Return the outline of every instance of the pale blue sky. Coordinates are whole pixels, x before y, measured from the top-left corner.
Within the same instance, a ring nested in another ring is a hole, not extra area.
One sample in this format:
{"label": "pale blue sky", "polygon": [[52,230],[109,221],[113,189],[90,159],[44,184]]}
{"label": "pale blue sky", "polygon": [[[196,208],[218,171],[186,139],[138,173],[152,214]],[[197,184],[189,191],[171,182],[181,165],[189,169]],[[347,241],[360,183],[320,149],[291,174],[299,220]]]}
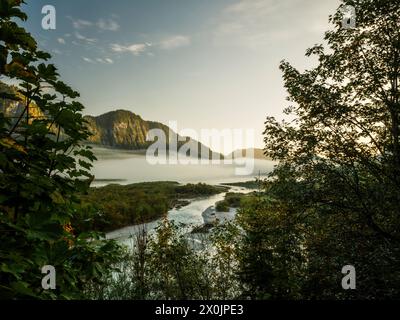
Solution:
{"label": "pale blue sky", "polygon": [[[53,61],[58,66],[63,79],[81,93],[81,100],[86,106],[86,114],[97,115],[115,109],[126,109],[141,115],[144,119],[158,121],[168,124],[168,120],[177,120],[179,129],[188,128],[196,129],[254,128],[256,132],[255,146],[262,147],[262,133],[266,116],[281,116],[283,108],[287,105],[279,64],[284,58],[300,69],[312,66],[312,62],[304,56],[305,50],[314,44],[322,42],[323,34],[328,28],[328,16],[334,13],[339,4],[339,0],[146,0],[139,1],[127,0],[103,0],[27,0],[26,9],[30,17],[27,27],[39,41],[41,48],[53,53]],[[41,29],[41,7],[46,4],[54,5],[57,11],[57,29],[48,31]]]}

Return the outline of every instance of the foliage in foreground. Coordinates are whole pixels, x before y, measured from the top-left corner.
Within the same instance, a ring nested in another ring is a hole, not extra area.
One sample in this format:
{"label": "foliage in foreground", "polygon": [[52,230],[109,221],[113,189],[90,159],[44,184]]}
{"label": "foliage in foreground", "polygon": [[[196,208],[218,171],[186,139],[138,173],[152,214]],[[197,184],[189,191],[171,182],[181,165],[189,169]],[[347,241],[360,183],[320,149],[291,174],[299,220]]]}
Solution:
{"label": "foliage in foreground", "polygon": [[[273,298],[340,299],[344,298],[369,299],[400,298],[400,145],[400,108],[398,83],[400,74],[400,40],[398,31],[400,27],[400,5],[399,1],[374,0],[344,1],[341,5],[354,5],[357,13],[357,25],[355,29],[342,29],[342,14],[340,10],[330,19],[335,29],[324,34],[327,47],[317,45],[307,51],[307,56],[317,56],[319,63],[315,68],[301,72],[286,62],[281,63],[286,90],[293,105],[284,111],[294,120],[289,122],[267,118],[265,134],[266,154],[280,162],[265,185],[265,192],[273,201],[258,201],[243,210],[239,218],[246,235],[241,260],[241,279],[247,284],[249,297],[260,298],[268,296]],[[345,264],[356,267],[356,290],[343,290],[341,286],[342,268]]]}
{"label": "foliage in foreground", "polygon": [[[100,240],[101,235],[94,232],[79,232],[75,227],[75,222],[83,225],[95,217],[95,211],[86,208],[84,214],[78,197],[88,189],[89,170],[94,157],[90,150],[80,144],[89,136],[81,112],[84,107],[75,99],[80,95],[61,81],[54,65],[49,63],[50,55],[37,49],[36,42],[29,33],[17,24],[18,20],[26,20],[27,16],[20,8],[23,1],[15,0],[0,0],[0,73],[4,81],[15,83],[12,91],[0,85],[0,102],[2,107],[13,104],[21,108],[21,112],[13,119],[7,118],[4,110],[0,112],[0,298],[15,299],[21,298],[60,299],[83,298],[86,286],[92,282],[99,282],[109,271],[110,262],[117,260],[118,248],[114,242]],[[44,290],[41,285],[42,276],[41,270],[44,265],[53,265],[56,269],[56,290]]]}
{"label": "foliage in foreground", "polygon": [[118,264],[119,271],[107,278],[105,284],[92,286],[89,297],[93,299],[129,299],[133,300],[154,299],[170,299],[174,300],[185,299],[233,299],[237,297],[240,291],[235,272],[237,265],[233,248],[234,244],[231,240],[235,233],[224,231],[216,231],[211,238],[200,238],[195,241],[182,233],[179,226],[165,219],[160,224],[156,230],[155,234],[148,234],[145,229],[139,228],[132,241],[132,246],[127,250],[124,261]]}

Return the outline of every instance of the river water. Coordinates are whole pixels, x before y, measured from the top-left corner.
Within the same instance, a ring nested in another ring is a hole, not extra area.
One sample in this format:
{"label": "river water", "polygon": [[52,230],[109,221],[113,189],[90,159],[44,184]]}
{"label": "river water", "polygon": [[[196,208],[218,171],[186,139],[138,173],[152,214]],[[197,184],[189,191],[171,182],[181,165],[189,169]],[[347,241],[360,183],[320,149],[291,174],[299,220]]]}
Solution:
{"label": "river water", "polygon": [[[181,231],[184,233],[190,233],[195,226],[200,226],[204,224],[203,212],[208,208],[215,205],[216,202],[224,199],[226,192],[220,194],[192,201],[190,204],[182,208],[170,210],[167,215],[169,220],[181,225]],[[106,235],[108,239],[116,239],[121,243],[131,246],[132,244],[132,237],[144,228],[147,232],[151,234],[161,221],[161,218],[155,221],[143,224],[127,227],[110,232]],[[231,208],[229,212],[216,212],[216,217],[220,222],[229,221],[235,218],[236,210],[237,209]],[[247,193],[253,191],[249,189],[238,187],[231,187],[230,192],[236,192]]]}
{"label": "river water", "polygon": [[[252,180],[256,177],[260,176],[264,176],[271,171],[276,163],[271,161],[255,159],[252,172],[244,176],[239,176],[235,174],[235,164],[212,164],[204,165],[200,164],[194,165],[171,164],[163,165],[152,165],[147,161],[145,156],[136,154],[132,152],[97,148],[93,150],[98,159],[95,163],[92,172],[98,180],[91,185],[96,186],[101,186],[112,182],[122,184],[155,181],[176,181],[182,183],[195,183],[202,182],[214,185],[233,182],[240,182]],[[181,224],[184,232],[190,232],[194,226],[204,225],[204,220],[202,214],[205,210],[219,201],[224,199],[225,193],[195,200],[185,207],[178,209],[173,209],[168,212],[168,219]],[[136,234],[141,227],[145,227],[150,234],[159,223],[159,220],[141,225],[127,227],[108,233],[107,238],[117,239],[121,242],[131,245],[132,241],[131,237]],[[221,221],[234,219],[236,209],[232,209],[228,213],[217,213],[217,218]],[[239,192],[246,193],[252,190],[239,187],[231,187],[230,192]]]}

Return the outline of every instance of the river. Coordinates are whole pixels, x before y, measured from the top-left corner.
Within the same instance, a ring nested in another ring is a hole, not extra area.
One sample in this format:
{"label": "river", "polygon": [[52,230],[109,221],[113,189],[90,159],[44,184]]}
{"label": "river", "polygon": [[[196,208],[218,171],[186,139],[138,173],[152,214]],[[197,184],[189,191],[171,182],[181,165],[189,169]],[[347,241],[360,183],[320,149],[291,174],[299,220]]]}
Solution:
{"label": "river", "polygon": [[[174,165],[152,165],[148,163],[145,156],[137,154],[133,152],[108,149],[95,148],[94,152],[98,159],[95,163],[92,172],[98,180],[93,183],[94,186],[102,186],[115,180],[115,183],[126,184],[139,182],[160,181],[176,181],[182,183],[195,183],[202,182],[215,185],[224,183],[248,181],[253,179],[258,176],[264,176],[270,172],[276,163],[268,160],[254,159],[254,170],[249,174],[245,176],[239,176],[235,174],[235,165],[231,164],[185,165],[180,164]],[[188,205],[182,208],[177,209],[173,209],[168,212],[168,218],[172,221],[183,224],[183,231],[190,232],[194,226],[198,226],[204,224],[204,220],[202,214],[206,209],[223,199],[226,193],[221,194],[194,200]],[[161,222],[158,220],[142,225],[127,227],[108,233],[106,238],[118,239],[121,243],[132,244],[131,236],[137,233],[140,227],[145,227],[149,233]],[[220,221],[233,219],[236,213],[236,209],[232,209],[227,213],[216,213],[217,217]],[[246,193],[252,190],[239,187],[231,187],[230,192],[239,192]]]}

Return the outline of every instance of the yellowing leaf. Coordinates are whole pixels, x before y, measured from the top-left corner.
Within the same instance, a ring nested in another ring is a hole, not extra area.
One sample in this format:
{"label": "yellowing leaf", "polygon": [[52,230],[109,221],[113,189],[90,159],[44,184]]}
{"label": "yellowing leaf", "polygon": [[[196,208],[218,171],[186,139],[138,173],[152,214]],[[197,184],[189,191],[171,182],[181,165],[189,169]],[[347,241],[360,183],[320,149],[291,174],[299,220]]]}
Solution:
{"label": "yellowing leaf", "polygon": [[8,138],[4,138],[0,139],[0,145],[4,146],[3,147],[11,149],[11,148],[16,150],[22,153],[27,154],[27,153],[24,147],[20,145],[14,140],[12,138],[6,137]]}

